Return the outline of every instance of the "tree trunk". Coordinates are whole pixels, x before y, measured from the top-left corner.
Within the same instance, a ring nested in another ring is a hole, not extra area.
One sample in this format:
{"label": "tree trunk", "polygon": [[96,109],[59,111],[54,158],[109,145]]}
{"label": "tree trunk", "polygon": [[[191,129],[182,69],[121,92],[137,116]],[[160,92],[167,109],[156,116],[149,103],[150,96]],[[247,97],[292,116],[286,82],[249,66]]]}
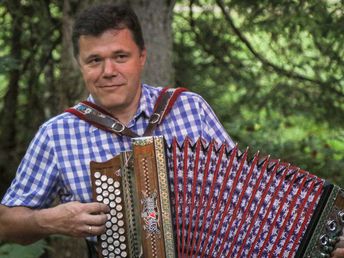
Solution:
{"label": "tree trunk", "polygon": [[147,0],[145,1],[139,0],[130,1],[140,20],[142,27],[146,46],[148,55],[145,70],[143,76],[143,81],[152,85],[163,85],[161,86],[173,85],[174,81],[174,74],[172,58],[172,17],[175,1],[161,0]]}
{"label": "tree trunk", "polygon": [[[16,123],[18,99],[19,87],[19,81],[21,76],[20,65],[22,57],[21,48],[21,38],[22,24],[23,18],[19,15],[17,15],[16,2],[9,1],[6,2],[8,11],[9,11],[12,17],[11,51],[10,54],[16,63],[16,67],[9,72],[9,80],[6,94],[4,98],[4,105],[1,111],[0,118],[1,116],[0,125],[1,130],[0,133],[0,141],[1,145],[0,156],[0,173],[7,176],[2,176],[3,179],[0,184],[0,189],[7,189],[7,188],[12,177],[8,172],[14,170],[17,163],[16,155]],[[4,192],[0,192],[0,196],[2,196]]]}

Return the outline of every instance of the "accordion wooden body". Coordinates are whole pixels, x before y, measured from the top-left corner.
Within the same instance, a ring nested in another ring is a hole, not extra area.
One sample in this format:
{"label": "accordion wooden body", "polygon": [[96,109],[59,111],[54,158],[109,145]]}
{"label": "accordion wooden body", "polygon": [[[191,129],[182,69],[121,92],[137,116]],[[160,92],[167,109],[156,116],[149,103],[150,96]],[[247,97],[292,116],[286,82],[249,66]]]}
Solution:
{"label": "accordion wooden body", "polygon": [[174,141],[170,146],[166,146],[162,137],[143,137],[133,139],[132,151],[123,153],[104,163],[91,162],[91,172],[94,200],[110,205],[110,211],[106,225],[106,232],[98,237],[98,247],[99,257],[242,257],[329,257],[344,225],[344,193],[342,189],[301,169],[268,157],[261,159],[258,154],[248,160],[247,152],[241,153],[236,147],[229,150],[226,145],[216,146],[213,142],[206,145],[200,139],[192,145],[187,138],[181,145]]}

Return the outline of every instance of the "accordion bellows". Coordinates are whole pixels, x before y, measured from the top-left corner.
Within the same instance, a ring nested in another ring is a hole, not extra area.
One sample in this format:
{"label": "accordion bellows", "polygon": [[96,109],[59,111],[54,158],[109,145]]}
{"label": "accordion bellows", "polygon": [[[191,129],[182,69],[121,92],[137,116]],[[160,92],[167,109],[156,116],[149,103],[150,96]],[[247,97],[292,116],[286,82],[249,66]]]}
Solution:
{"label": "accordion bellows", "polygon": [[98,238],[99,257],[326,257],[332,250],[342,230],[344,222],[344,194],[341,189],[310,173],[288,164],[267,157],[263,159],[257,154],[248,161],[248,152],[241,153],[236,147],[229,150],[226,145],[216,146],[214,142],[204,145],[201,139],[192,145],[187,138],[180,146],[175,140],[170,146],[166,146],[162,137],[133,138],[133,150],[122,154],[105,163],[91,162],[91,170],[94,199],[109,205],[111,210],[106,225],[107,231]]}

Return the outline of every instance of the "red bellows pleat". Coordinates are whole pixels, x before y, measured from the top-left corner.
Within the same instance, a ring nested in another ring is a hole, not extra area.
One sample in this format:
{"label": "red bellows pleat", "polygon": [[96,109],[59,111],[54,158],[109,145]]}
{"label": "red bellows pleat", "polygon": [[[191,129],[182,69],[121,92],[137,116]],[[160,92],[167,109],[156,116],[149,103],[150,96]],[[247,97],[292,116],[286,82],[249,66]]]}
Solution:
{"label": "red bellows pleat", "polygon": [[195,156],[193,170],[193,178],[191,202],[190,206],[188,224],[189,222],[187,233],[185,257],[187,257],[188,253],[191,249],[190,247],[191,239],[192,236],[195,237],[195,232],[192,232],[192,219],[193,215],[195,212],[195,204],[196,187],[198,179],[199,171],[200,171],[199,166],[199,162],[200,162],[199,158],[200,156],[201,148],[202,142],[201,144],[201,139],[199,139],[196,144],[195,152]]}
{"label": "red bellows pleat", "polygon": [[[214,174],[211,185],[207,203],[206,204],[205,212],[203,216],[202,226],[200,232],[197,245],[195,250],[196,250],[195,254],[200,253],[198,252],[202,250],[202,254],[204,252],[205,248],[203,248],[207,245],[203,244],[202,249],[201,247],[202,239],[205,232],[206,221],[209,215],[210,208],[211,206],[214,193],[214,190],[217,180],[218,173],[221,165],[222,159],[223,154],[224,154],[226,149],[226,145],[224,143],[220,148],[218,157],[217,158],[216,166],[215,167]],[[207,243],[209,236],[210,235],[205,235],[206,239],[205,240]]]}
{"label": "red bellows pleat", "polygon": [[[199,224],[201,208],[200,207],[204,207],[205,197],[205,193],[206,184],[208,176],[210,165],[211,160],[212,152],[214,148],[214,141],[212,141],[209,146],[208,149],[205,166],[203,172],[202,186],[201,189],[202,189],[199,200],[199,207],[198,206],[195,222],[195,223],[196,228]],[[188,257],[192,257],[193,253],[192,253],[194,245],[195,247],[196,245],[196,237],[193,237],[192,242]]]}

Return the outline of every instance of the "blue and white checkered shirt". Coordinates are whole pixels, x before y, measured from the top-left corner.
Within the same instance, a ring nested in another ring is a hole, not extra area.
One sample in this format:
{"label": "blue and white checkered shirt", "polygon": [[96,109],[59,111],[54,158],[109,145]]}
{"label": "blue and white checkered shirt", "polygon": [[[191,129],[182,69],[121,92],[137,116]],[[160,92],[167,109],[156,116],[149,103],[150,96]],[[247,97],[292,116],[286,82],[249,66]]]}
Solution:
{"label": "blue and white checkered shirt", "polygon": [[[69,113],[63,113],[51,119],[42,125],[30,145],[18,169],[16,176],[1,203],[7,206],[24,206],[36,208],[49,207],[57,196],[63,202],[75,201],[92,202],[92,194],[89,167],[90,161],[105,162],[121,152],[131,150],[131,139],[125,136],[118,136],[99,129]],[[171,111],[157,128],[153,135],[163,135],[169,144],[175,136],[180,143],[187,136],[194,141],[200,137],[208,142],[213,138],[219,143],[226,142],[230,147],[235,146],[209,106],[199,95],[189,92],[184,92],[179,97]],[[147,126],[149,117],[152,113],[155,102],[162,88],[159,88],[143,85],[140,103],[136,114],[128,126],[134,132],[141,136]]]}

